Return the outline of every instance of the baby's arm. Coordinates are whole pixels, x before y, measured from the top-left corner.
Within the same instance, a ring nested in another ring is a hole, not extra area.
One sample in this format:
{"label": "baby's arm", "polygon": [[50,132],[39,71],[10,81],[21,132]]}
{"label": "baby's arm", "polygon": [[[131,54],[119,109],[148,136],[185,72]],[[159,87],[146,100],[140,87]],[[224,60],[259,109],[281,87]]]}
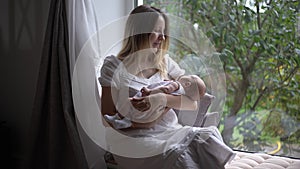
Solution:
{"label": "baby's arm", "polygon": [[158,87],[152,89],[147,87],[143,87],[141,90],[142,94],[142,96],[147,96],[151,94],[162,93],[170,94],[179,89],[179,85],[178,82],[174,81],[171,81],[167,84],[162,86],[158,86]]}

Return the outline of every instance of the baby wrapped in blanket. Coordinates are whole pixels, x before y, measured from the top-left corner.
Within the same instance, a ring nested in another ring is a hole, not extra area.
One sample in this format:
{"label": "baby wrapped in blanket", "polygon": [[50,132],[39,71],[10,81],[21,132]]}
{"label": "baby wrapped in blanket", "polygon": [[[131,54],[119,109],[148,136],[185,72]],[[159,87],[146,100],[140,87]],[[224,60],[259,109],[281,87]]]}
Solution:
{"label": "baby wrapped in blanket", "polygon": [[[175,95],[184,95],[188,97],[192,100],[195,101],[199,101],[206,91],[206,87],[205,84],[202,79],[195,75],[184,75],[180,77],[179,77],[177,81],[170,80],[162,81],[157,83],[151,84],[147,87],[143,87],[132,99],[137,101],[146,96],[149,96],[150,94],[163,93]],[[123,117],[120,113],[116,113],[116,114],[112,116],[108,115],[104,115],[105,120],[114,126],[113,127],[116,129],[133,128],[140,128],[145,126],[145,123],[143,124],[137,122],[133,122],[130,118],[126,117]],[[164,111],[165,107],[164,105],[160,105],[162,106],[156,108],[156,110],[152,109],[151,110],[151,111],[162,112]],[[151,121],[157,120],[157,116],[153,118],[152,117]],[[138,118],[142,120],[143,117]],[[139,115],[137,114],[135,113],[135,115]],[[141,116],[143,115],[141,112]]]}

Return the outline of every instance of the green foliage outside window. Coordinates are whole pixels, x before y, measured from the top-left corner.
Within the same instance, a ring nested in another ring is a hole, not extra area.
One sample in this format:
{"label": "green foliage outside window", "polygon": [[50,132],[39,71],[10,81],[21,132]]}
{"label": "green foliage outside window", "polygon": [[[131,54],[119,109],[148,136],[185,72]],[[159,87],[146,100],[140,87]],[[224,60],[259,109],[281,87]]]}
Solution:
{"label": "green foliage outside window", "polygon": [[[281,149],[274,153],[300,158],[300,153],[298,148],[300,144],[300,45],[300,4],[298,0],[253,0],[249,3],[244,0],[180,0],[176,1],[168,0],[145,0],[143,4],[148,4],[159,7],[168,13],[181,17],[195,25],[204,32],[214,45],[223,63],[223,68],[226,74],[227,90],[226,105],[224,109],[223,118],[219,127],[226,143],[230,145],[234,148],[250,151],[259,151],[270,152],[279,145]],[[186,55],[186,52],[178,51],[179,54]]]}

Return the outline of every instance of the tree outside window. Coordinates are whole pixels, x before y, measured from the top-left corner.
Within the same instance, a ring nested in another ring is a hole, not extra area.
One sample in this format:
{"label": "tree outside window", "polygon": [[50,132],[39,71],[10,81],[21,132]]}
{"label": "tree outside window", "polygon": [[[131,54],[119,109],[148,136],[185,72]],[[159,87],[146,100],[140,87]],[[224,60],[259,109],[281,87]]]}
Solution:
{"label": "tree outside window", "polygon": [[[156,6],[170,14],[178,16],[192,23],[196,29],[201,29],[211,41],[214,45],[219,56],[223,64],[223,68],[226,74],[227,91],[226,102],[223,112],[222,119],[219,128],[222,133],[225,142],[235,149],[257,152],[265,152],[267,153],[300,158],[299,145],[300,147],[300,51],[299,14],[300,4],[298,0],[253,0],[249,1],[241,0],[181,0],[177,1],[169,0],[144,0],[144,4]],[[191,51],[179,45],[174,48],[176,54],[180,57],[186,56]]]}

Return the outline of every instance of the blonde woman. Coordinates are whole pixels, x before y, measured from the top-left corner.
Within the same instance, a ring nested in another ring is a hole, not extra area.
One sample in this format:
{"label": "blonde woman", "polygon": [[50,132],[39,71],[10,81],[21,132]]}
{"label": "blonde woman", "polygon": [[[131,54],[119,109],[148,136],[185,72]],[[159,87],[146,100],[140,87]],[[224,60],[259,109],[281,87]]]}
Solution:
{"label": "blonde woman", "polygon": [[[118,112],[132,121],[146,125],[141,129],[135,129],[120,131],[121,133],[134,138],[151,138],[151,142],[145,142],[145,149],[141,149],[143,143],[139,142],[133,146],[131,142],[136,140],[130,140],[126,137],[119,140],[113,139],[109,141],[110,148],[115,151],[122,149],[129,151],[122,154],[114,154],[119,168],[131,169],[136,168],[150,169],[155,168],[176,168],[174,169],[193,168],[206,169],[211,168],[215,169],[224,168],[224,166],[234,155],[233,151],[223,143],[222,137],[216,127],[201,128],[195,127],[183,126],[179,124],[176,114],[173,109],[186,110],[195,110],[197,107],[197,102],[192,100],[184,95],[171,95],[163,93],[152,94],[137,100],[131,98],[143,87],[165,79],[176,80],[185,73],[167,54],[169,43],[169,25],[167,16],[160,10],[150,6],[143,5],[135,8],[129,15],[126,25],[122,49],[117,56],[107,56],[101,70],[100,83],[102,87],[101,110],[102,115],[114,115]],[[132,158],[132,155],[128,156],[123,155],[132,152],[146,154],[150,152],[156,152],[152,157],[140,157]],[[137,110],[139,116],[134,116],[133,110]],[[164,150],[160,153],[156,153],[160,150]]]}

